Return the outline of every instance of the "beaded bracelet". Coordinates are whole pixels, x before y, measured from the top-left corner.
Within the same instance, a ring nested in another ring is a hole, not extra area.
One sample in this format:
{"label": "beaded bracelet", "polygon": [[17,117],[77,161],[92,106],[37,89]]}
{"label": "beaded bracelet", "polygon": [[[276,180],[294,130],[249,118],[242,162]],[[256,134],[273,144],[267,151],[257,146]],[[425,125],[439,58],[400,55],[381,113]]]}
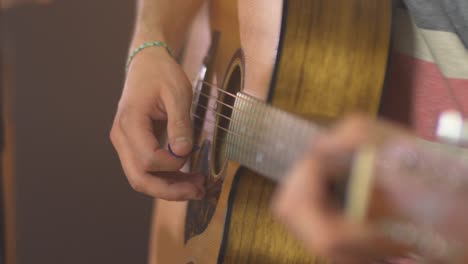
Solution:
{"label": "beaded bracelet", "polygon": [[138,47],[134,50],[133,50],[128,58],[126,65],[126,72],[128,72],[129,67],[134,57],[141,51],[149,47],[162,47],[166,48],[166,49],[171,56],[172,56],[172,50],[165,42],[161,41],[149,41],[151,42],[146,42]]}

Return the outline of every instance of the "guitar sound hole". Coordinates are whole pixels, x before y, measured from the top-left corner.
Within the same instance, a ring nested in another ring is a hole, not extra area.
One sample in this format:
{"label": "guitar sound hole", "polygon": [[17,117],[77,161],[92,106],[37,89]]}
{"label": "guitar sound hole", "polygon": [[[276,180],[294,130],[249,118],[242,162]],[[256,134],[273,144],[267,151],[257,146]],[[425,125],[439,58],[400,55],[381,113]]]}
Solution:
{"label": "guitar sound hole", "polygon": [[226,92],[218,92],[219,95],[218,100],[223,103],[217,103],[218,114],[217,119],[217,126],[214,139],[213,150],[213,170],[216,175],[220,175],[227,161],[226,155],[226,151],[228,147],[226,143],[226,137],[229,126],[235,99],[234,95],[241,89],[242,81],[242,72],[239,63],[233,63],[230,72],[227,76],[226,83],[224,87]]}

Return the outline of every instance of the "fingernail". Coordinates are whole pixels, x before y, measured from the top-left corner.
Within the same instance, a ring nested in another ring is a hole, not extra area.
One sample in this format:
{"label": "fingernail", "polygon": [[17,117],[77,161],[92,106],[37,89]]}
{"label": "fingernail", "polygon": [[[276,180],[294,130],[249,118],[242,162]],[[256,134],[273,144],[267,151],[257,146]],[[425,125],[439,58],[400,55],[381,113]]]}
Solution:
{"label": "fingernail", "polygon": [[176,154],[185,154],[192,150],[192,142],[189,138],[185,137],[181,137],[174,140],[173,144],[171,144],[171,146],[173,150]]}

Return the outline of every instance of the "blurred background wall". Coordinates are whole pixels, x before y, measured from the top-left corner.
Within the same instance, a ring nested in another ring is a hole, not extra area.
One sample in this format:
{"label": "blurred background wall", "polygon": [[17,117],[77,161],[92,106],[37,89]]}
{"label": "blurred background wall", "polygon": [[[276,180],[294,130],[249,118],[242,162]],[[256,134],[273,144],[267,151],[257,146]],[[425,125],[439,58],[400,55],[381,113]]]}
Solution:
{"label": "blurred background wall", "polygon": [[44,6],[25,5],[3,12],[2,20],[4,51],[11,60],[11,92],[6,99],[11,106],[12,136],[13,157],[11,163],[15,184],[16,264],[42,264],[145,263],[147,258],[147,244],[149,231],[151,200],[130,190],[108,136],[124,78],[124,64],[132,28],[135,1],[115,0],[56,0],[52,4]]}

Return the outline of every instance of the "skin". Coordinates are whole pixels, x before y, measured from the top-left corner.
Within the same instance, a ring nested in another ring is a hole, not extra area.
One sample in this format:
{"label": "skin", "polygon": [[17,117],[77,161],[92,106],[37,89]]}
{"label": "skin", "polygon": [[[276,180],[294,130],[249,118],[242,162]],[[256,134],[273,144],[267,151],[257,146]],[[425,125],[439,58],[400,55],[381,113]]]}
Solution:
{"label": "skin", "polygon": [[[118,153],[122,166],[130,184],[135,190],[161,199],[174,200],[201,199],[204,195],[203,181],[201,175],[186,174],[179,171],[187,159],[175,157],[168,152],[158,138],[163,133],[155,133],[159,131],[167,133],[169,143],[174,153],[180,156],[187,156],[193,148],[193,132],[190,116],[190,109],[192,98],[192,90],[190,82],[182,69],[163,47],[150,47],[138,54],[131,63],[111,131],[110,138]],[[200,0],[193,1],[179,0],[166,1],[148,0],[139,0],[138,5],[138,11],[135,32],[130,50],[134,50],[138,46],[148,41],[164,41],[177,52],[181,45],[190,22],[202,3]]]}

